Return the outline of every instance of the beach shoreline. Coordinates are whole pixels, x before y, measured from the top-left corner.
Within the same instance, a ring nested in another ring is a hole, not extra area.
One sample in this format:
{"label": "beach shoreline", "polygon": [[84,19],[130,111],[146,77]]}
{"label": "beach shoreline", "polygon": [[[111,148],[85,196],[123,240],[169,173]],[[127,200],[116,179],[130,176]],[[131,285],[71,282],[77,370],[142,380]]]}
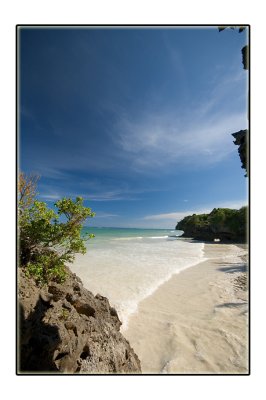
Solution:
{"label": "beach shoreline", "polygon": [[239,244],[205,243],[204,250],[204,256],[205,260],[174,275],[157,289],[153,294],[145,299],[139,304],[137,313],[131,316],[127,328],[122,332],[138,355],[141,361],[143,373],[203,374],[248,374],[248,302],[246,262],[248,249],[246,244]]}

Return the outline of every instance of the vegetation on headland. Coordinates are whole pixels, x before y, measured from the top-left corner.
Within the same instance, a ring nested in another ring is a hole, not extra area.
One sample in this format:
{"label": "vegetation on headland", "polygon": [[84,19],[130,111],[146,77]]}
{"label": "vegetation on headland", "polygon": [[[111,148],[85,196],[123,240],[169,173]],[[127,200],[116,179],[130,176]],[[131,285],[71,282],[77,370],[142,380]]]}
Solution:
{"label": "vegetation on headland", "polygon": [[200,240],[210,240],[219,239],[222,241],[235,241],[239,242],[243,241],[246,242],[247,234],[247,223],[248,219],[247,212],[247,207],[243,207],[238,210],[226,208],[215,208],[208,214],[195,214],[187,216],[177,223],[176,229],[184,231],[183,237],[189,237]]}
{"label": "vegetation on headland", "polygon": [[84,207],[82,197],[77,197],[75,201],[69,198],[64,198],[58,201],[54,205],[56,210],[49,209],[46,203],[36,200],[36,193],[37,183],[39,178],[36,176],[27,176],[22,172],[19,177],[18,198],[18,217],[19,239],[19,266],[25,268],[28,276],[33,276],[38,284],[43,284],[51,281],[62,282],[66,279],[66,272],[65,263],[73,262],[76,253],[80,253],[84,254],[86,252],[85,241],[94,236],[92,234],[81,237],[81,232],[82,226],[86,219],[95,215],[89,207]]}

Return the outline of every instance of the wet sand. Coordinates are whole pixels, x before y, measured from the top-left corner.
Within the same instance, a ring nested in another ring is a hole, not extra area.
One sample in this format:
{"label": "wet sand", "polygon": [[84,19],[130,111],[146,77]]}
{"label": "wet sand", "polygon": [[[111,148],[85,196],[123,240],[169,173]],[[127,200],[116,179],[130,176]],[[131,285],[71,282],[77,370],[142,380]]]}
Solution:
{"label": "wet sand", "polygon": [[177,373],[181,374],[214,373],[248,374],[248,293],[245,286],[246,281],[245,248],[227,244],[205,244],[204,253],[207,260],[193,267],[187,269],[175,275],[167,282],[158,288],[154,293],[139,304],[138,311],[130,318],[128,327],[123,333],[140,358],[143,373]]}

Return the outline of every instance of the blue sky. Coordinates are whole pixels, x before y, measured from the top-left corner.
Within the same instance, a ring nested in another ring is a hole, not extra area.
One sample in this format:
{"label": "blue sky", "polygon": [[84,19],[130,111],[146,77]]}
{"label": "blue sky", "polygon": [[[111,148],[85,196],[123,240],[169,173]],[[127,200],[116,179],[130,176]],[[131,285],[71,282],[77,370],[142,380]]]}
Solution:
{"label": "blue sky", "polygon": [[193,212],[207,212],[216,206],[238,208],[247,203],[247,183],[231,133],[247,127],[247,72],[242,68],[241,49],[247,42],[246,32],[227,30],[219,33],[217,27],[201,28],[56,28],[20,28],[19,40],[19,166],[25,173],[38,173],[41,177],[38,190],[40,199],[48,202],[51,207],[58,198],[81,195],[96,214],[95,218],[89,221],[90,226],[103,226],[173,228],[177,220]]}

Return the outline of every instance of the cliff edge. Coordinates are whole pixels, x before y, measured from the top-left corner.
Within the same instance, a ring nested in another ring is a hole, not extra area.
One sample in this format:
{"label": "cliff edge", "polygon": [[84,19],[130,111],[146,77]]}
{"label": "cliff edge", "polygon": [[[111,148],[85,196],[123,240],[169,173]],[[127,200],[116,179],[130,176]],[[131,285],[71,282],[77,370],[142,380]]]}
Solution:
{"label": "cliff edge", "polygon": [[18,345],[18,373],[81,373],[85,374],[120,373],[141,373],[140,361],[128,342],[119,331],[121,324],[115,309],[110,306],[108,299],[98,294],[94,296],[91,292],[85,289],[80,279],[68,269],[68,276],[64,284],[52,283],[41,288],[37,287],[33,279],[26,277],[24,270],[20,268],[18,278],[19,299],[18,326],[19,330]]}

